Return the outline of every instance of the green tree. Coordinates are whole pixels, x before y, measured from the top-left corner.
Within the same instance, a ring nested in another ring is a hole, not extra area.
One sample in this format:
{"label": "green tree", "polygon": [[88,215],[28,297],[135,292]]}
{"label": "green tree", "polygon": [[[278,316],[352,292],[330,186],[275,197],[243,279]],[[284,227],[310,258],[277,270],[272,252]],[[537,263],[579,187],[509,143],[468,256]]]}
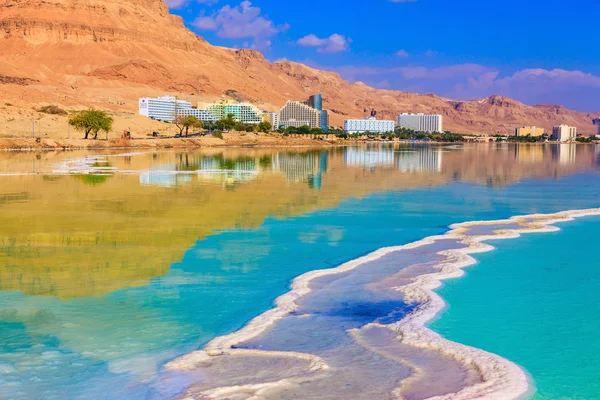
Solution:
{"label": "green tree", "polygon": [[192,116],[185,116],[187,117],[178,116],[173,122],[179,130],[179,134],[183,136],[183,132],[185,129],[185,136],[187,137],[189,133],[189,129],[195,127],[200,127],[201,125],[200,121],[196,117]]}
{"label": "green tree", "polygon": [[309,134],[310,132],[310,127],[308,125],[304,125],[297,128],[297,133],[302,134]]}
{"label": "green tree", "polygon": [[217,121],[217,125],[218,129],[223,130],[225,129],[230,130],[235,129],[238,123],[235,119],[233,114],[228,114],[226,118],[221,119]]}
{"label": "green tree", "polygon": [[267,121],[263,121],[258,124],[258,131],[261,132],[266,133],[270,132],[272,128],[272,124],[271,123]]}
{"label": "green tree", "polygon": [[88,139],[90,133],[94,133],[94,139],[97,139],[98,133],[99,131],[103,131],[107,133],[112,130],[113,118],[108,116],[104,111],[93,109],[82,111],[76,114],[69,119],[68,123],[77,130],[85,132],[85,139]]}

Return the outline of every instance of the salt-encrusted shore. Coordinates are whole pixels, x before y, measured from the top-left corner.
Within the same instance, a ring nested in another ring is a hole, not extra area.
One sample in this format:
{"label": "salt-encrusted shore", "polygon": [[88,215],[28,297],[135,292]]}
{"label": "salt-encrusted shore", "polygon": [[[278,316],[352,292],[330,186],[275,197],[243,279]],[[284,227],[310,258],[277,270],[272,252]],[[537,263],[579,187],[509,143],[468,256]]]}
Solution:
{"label": "salt-encrusted shore", "polygon": [[[532,394],[533,388],[525,371],[513,362],[485,351],[450,341],[429,329],[426,324],[438,315],[446,306],[444,300],[433,291],[441,285],[443,280],[462,276],[465,268],[477,262],[470,254],[492,251],[494,247],[483,242],[493,239],[514,239],[525,233],[557,231],[556,223],[570,221],[576,218],[600,214],[600,208],[594,209],[565,211],[552,214],[537,214],[513,217],[505,220],[468,222],[452,225],[446,234],[430,237],[405,245],[381,249],[332,269],[312,271],[295,279],[289,292],[276,299],[276,307],[256,317],[240,330],[231,334],[215,338],[201,351],[191,353],[169,363],[167,369],[192,370],[219,355],[245,355],[266,356],[275,353],[258,350],[236,349],[237,345],[259,336],[280,320],[298,309],[297,300],[311,292],[310,283],[317,278],[351,271],[366,263],[377,260],[391,253],[419,248],[443,240],[454,240],[462,245],[455,249],[437,252],[444,259],[436,265],[437,272],[414,276],[410,284],[393,288],[401,293],[406,301],[416,302],[418,306],[408,315],[399,321],[389,325],[371,324],[394,330],[403,344],[439,352],[450,356],[466,365],[474,365],[481,375],[483,381],[456,392],[428,398],[438,400],[494,399],[502,400],[522,398]],[[251,385],[224,387],[207,390],[201,394],[210,398],[217,398],[244,390],[259,391],[279,385],[291,385],[294,379],[283,379],[277,381]],[[314,355],[294,352],[277,352],[278,356],[294,357],[309,362],[309,371],[327,370],[326,361]],[[482,235],[469,235],[469,230],[475,227],[490,227],[490,232]],[[399,387],[392,395],[401,399],[403,387]]]}

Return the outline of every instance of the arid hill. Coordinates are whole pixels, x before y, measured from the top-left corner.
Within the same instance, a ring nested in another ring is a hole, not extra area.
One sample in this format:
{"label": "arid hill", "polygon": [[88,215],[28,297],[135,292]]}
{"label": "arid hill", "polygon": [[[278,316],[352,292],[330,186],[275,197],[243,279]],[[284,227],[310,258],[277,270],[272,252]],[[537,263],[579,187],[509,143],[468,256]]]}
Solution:
{"label": "arid hill", "polygon": [[400,112],[434,112],[444,115],[446,129],[462,132],[486,133],[513,132],[516,126],[533,124],[550,129],[552,125],[563,123],[577,126],[582,133],[595,132],[591,121],[596,115],[572,111],[557,105],[528,106],[508,98],[497,96],[475,101],[455,101],[436,96],[375,89],[360,83],[350,84],[334,72],[320,71],[295,62],[267,62],[261,53],[249,50],[237,50],[214,46],[185,28],[181,18],[170,14],[163,0],[0,0],[0,101],[24,107],[45,103],[58,104],[68,108],[94,106],[124,113],[136,113],[138,97],[166,93],[177,94],[192,101],[215,99],[226,93],[254,101],[263,108],[275,110],[289,99],[303,99],[315,92],[323,92],[326,105],[332,112],[331,123],[339,126],[346,117],[362,117],[366,108],[376,107],[381,117],[391,118]]}

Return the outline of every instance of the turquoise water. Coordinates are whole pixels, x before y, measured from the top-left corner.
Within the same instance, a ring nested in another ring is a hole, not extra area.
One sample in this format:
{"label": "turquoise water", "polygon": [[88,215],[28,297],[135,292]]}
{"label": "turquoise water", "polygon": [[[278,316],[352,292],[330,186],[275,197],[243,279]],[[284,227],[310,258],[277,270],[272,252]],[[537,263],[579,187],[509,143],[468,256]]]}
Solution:
{"label": "turquoise water", "polygon": [[447,281],[439,293],[448,303],[450,308],[430,327],[449,339],[498,354],[524,367],[533,378],[537,389],[534,399],[544,400],[575,399],[600,399],[600,341],[598,337],[600,330],[600,278],[597,253],[592,250],[594,241],[600,231],[600,217],[588,217],[559,225],[563,230],[559,232],[529,234],[515,240],[503,240],[489,241],[498,249],[494,252],[475,255],[479,263],[467,270],[467,276],[457,280]]}
{"label": "turquoise water", "polygon": [[[168,235],[185,235],[190,244],[175,262],[164,265],[166,272],[110,291],[70,297],[28,294],[18,290],[0,291],[0,385],[7,399],[154,399],[173,398],[198,377],[165,371],[163,365],[176,357],[200,348],[213,338],[239,329],[254,317],[273,306],[273,301],[288,290],[292,279],[308,271],[334,267],[385,246],[399,245],[445,232],[450,224],[473,220],[501,219],[516,215],[600,206],[600,175],[596,170],[596,153],[583,153],[582,167],[563,170],[554,150],[546,153],[547,164],[540,174],[529,174],[530,164],[521,164],[511,155],[510,161],[521,167],[517,178],[504,163],[489,163],[489,149],[485,149],[473,173],[473,161],[462,164],[460,159],[443,170],[436,167],[415,177],[415,160],[397,166],[402,175],[375,174],[379,167],[368,164],[356,166],[358,155],[338,150],[330,152],[329,167],[322,151],[318,160],[319,174],[297,182],[295,175],[297,160],[286,172],[287,182],[273,181],[282,195],[303,184],[301,205],[334,195],[326,190],[329,185],[349,182],[359,187],[368,187],[376,180],[409,178],[420,183],[363,190],[360,199],[348,194],[335,202],[300,213],[289,211],[270,213],[256,225],[246,224],[257,208],[275,202],[272,192],[237,206],[241,211],[234,224],[203,237],[193,237],[192,225]],[[193,186],[192,207],[226,208],[237,199],[235,195],[254,185],[263,191],[263,174],[253,181]],[[133,190],[138,177],[126,177],[132,181],[108,195],[115,215],[132,225],[144,210],[131,210],[140,199],[139,193]],[[8,214],[14,197],[20,204],[46,197],[45,193],[28,196],[21,188],[0,198],[0,204]],[[49,211],[79,206],[81,186],[65,186],[65,204],[47,206]],[[96,211],[104,209],[100,202],[107,186],[122,178],[111,177],[93,187]],[[190,177],[167,183],[176,187],[168,194],[174,207],[182,189],[193,184]],[[222,199],[207,206],[208,190],[216,188]],[[576,235],[570,239],[579,238],[579,247],[590,243],[590,238]],[[344,163],[337,167],[331,160],[337,155],[345,156]],[[505,244],[515,246],[531,239],[525,238]],[[124,264],[123,276],[128,276],[133,268]],[[335,169],[351,170],[357,174],[344,175]],[[160,231],[154,247],[161,248]],[[200,226],[206,221],[199,217],[194,223]],[[8,255],[13,249],[8,245],[3,251]],[[416,147],[412,149],[418,154],[424,148]],[[504,149],[498,149],[503,154],[514,154]],[[100,263],[90,269],[103,269]],[[495,257],[494,252],[481,257]]]}

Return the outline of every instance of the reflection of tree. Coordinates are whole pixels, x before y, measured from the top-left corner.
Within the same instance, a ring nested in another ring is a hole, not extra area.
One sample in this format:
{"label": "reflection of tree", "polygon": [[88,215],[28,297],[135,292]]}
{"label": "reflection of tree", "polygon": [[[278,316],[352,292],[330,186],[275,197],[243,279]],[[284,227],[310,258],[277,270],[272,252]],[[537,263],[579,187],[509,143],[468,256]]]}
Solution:
{"label": "reflection of tree", "polygon": [[73,175],[75,178],[87,184],[92,186],[101,184],[105,182],[107,180],[110,175],[104,174],[76,174],[78,175]]}

